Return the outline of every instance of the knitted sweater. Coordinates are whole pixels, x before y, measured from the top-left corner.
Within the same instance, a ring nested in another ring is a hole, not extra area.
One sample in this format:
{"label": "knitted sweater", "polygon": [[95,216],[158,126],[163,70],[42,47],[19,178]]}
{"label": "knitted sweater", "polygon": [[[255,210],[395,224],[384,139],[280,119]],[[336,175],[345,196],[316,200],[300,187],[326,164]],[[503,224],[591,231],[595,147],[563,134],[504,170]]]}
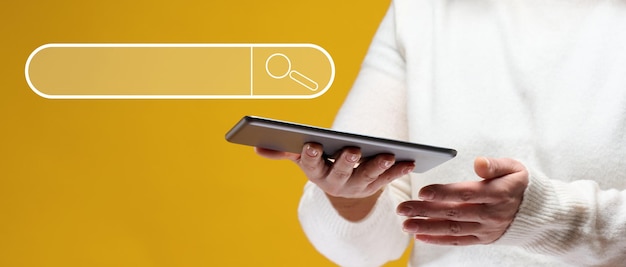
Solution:
{"label": "knitted sweater", "polygon": [[311,183],[307,183],[299,208],[299,216],[303,229],[316,249],[341,266],[378,266],[401,255],[413,238],[401,230],[402,217],[395,214],[396,206],[402,201],[414,199],[420,188],[429,184],[479,180],[473,170],[473,159],[478,156],[511,157],[523,163],[530,172],[530,182],[516,217],[505,234],[493,244],[469,246],[437,246],[416,242],[411,255],[410,266],[626,266],[626,1],[566,0],[485,0],[463,1],[428,0],[394,0],[373,41],[354,86],[337,116],[333,127],[339,130],[458,149],[456,158],[428,172],[404,177],[387,186],[371,213],[362,221],[355,223],[342,219],[332,207],[322,191]]}

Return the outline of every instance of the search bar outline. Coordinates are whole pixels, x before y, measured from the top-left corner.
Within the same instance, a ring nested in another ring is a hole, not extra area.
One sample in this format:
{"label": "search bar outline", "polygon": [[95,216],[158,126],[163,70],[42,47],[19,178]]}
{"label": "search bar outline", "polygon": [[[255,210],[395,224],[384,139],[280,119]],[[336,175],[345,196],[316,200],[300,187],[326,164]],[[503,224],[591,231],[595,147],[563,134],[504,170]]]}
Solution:
{"label": "search bar outline", "polygon": [[[335,77],[335,67],[333,59],[327,51],[318,45],[307,43],[263,43],[259,44],[251,43],[127,43],[50,43],[37,47],[29,56],[25,65],[25,75],[26,81],[31,90],[41,97],[49,99],[313,99],[325,93],[331,86]],[[30,67],[33,60],[41,51],[50,48],[250,48],[250,94],[48,94],[36,88],[31,79]],[[312,94],[255,94],[253,88],[254,80],[254,75],[260,75],[253,72],[253,52],[255,48],[286,48],[290,49],[297,48],[312,48],[322,53],[328,61],[330,72],[328,81],[325,87],[318,91]]]}

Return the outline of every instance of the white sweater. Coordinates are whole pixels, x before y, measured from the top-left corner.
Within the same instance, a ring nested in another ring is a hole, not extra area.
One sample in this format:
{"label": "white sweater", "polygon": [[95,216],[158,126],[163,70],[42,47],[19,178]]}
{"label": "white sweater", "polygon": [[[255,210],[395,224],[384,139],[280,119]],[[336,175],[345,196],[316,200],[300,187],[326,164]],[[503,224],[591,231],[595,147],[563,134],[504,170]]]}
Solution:
{"label": "white sweater", "polygon": [[626,266],[626,1],[562,0],[395,0],[373,41],[357,81],[337,117],[334,129],[453,148],[459,151],[457,158],[426,173],[397,180],[387,187],[370,215],[359,223],[348,222],[338,215],[319,188],[307,183],[299,208],[299,215],[304,231],[317,249],[337,264],[345,266],[377,266],[401,256],[412,238],[401,230],[403,218],[395,214],[396,204],[414,197],[423,185],[478,179],[473,170],[473,159],[478,156],[511,157],[523,163],[530,170],[530,184],[516,218],[504,236],[493,244],[457,247],[428,245],[417,241],[411,257],[410,266]]}

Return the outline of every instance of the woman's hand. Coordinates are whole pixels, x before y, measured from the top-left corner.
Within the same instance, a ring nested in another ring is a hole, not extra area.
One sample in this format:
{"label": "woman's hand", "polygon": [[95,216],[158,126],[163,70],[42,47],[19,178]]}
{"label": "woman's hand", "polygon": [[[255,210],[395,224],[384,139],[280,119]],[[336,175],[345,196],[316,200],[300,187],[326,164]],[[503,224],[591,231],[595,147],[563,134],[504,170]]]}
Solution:
{"label": "woman's hand", "polygon": [[438,184],[426,186],[420,190],[419,195],[421,200],[407,201],[400,204],[397,210],[400,215],[412,217],[404,222],[404,230],[415,235],[415,238],[427,243],[445,245],[467,245],[492,243],[502,236],[514,219],[522,200],[524,192],[528,184],[528,173],[525,167],[520,162],[510,159],[476,158],[474,165],[475,172],[484,180],[455,183],[442,185]]}
{"label": "woman's hand", "polygon": [[341,216],[350,221],[359,221],[369,214],[381,193],[381,189],[393,180],[411,172],[415,166],[413,162],[395,162],[394,156],[389,154],[381,154],[371,158],[362,159],[359,148],[345,148],[337,153],[336,158],[332,161],[324,158],[322,146],[314,143],[304,144],[302,154],[297,154],[257,148],[256,152],[260,155],[272,159],[289,159],[297,164],[305,174],[307,178],[325,192],[331,203]]}
{"label": "woman's hand", "polygon": [[332,162],[322,157],[323,150],[321,145],[314,143],[308,143],[303,146],[302,154],[297,154],[277,151],[259,148],[256,148],[256,152],[262,156],[273,159],[289,159],[297,164],[302,170],[310,181],[314,183],[330,196],[334,197],[349,198],[365,198],[376,194],[381,188],[395,179],[412,171],[415,166],[412,162],[400,162],[396,163],[393,155],[387,154],[381,154],[372,158],[362,159],[359,148],[345,148],[337,153],[337,157]]}

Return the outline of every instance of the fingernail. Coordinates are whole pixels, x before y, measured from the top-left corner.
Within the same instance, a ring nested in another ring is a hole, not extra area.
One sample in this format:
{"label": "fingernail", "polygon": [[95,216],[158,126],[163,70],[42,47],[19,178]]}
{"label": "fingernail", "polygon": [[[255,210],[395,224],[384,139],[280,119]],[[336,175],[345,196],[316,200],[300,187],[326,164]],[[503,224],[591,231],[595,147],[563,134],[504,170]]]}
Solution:
{"label": "fingernail", "polygon": [[412,221],[408,221],[403,224],[403,231],[410,233],[416,233],[419,231],[419,227],[418,224]]}
{"label": "fingernail", "polygon": [[386,160],[382,161],[382,168],[384,169],[388,169],[392,166],[394,162],[392,161],[391,161]]}
{"label": "fingernail", "polygon": [[311,157],[315,157],[320,153],[310,145],[307,145],[306,150],[306,154]]}
{"label": "fingernail", "polygon": [[490,162],[488,158],[484,157],[482,158],[485,160],[487,169],[490,169]]}
{"label": "fingernail", "polygon": [[419,193],[419,197],[424,200],[430,200],[434,199],[435,195],[435,192],[433,190],[429,189],[422,189]]}
{"label": "fingernail", "polygon": [[347,159],[349,160],[347,161],[353,162],[357,162],[358,158],[358,155],[356,154],[348,154]]}
{"label": "fingernail", "polygon": [[413,171],[414,167],[415,166],[410,166],[412,167],[407,167],[402,170],[402,172],[404,175],[408,174]]}
{"label": "fingernail", "polygon": [[406,216],[410,216],[413,210],[411,206],[403,205],[401,206],[400,206],[397,212],[400,215]]}

